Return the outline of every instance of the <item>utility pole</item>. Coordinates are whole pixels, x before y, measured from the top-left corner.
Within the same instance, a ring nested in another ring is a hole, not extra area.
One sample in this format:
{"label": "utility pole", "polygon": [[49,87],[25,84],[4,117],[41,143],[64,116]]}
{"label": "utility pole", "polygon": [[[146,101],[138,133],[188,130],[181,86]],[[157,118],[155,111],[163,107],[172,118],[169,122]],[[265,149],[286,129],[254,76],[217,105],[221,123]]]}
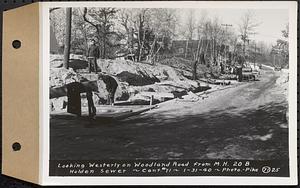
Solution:
{"label": "utility pole", "polygon": [[66,32],[65,30],[66,34],[65,38],[64,55],[64,68],[68,69],[69,67],[69,62],[70,48],[71,34],[71,30],[72,14],[72,8],[66,8]]}
{"label": "utility pole", "polygon": [[256,43],[253,45],[255,45],[254,48],[254,68],[255,70],[256,57]]}

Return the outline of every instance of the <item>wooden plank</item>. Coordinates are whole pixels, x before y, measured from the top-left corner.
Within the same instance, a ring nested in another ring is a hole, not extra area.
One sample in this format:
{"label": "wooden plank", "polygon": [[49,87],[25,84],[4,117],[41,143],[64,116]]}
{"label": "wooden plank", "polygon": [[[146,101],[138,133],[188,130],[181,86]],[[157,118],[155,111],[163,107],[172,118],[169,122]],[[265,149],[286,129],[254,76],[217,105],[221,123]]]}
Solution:
{"label": "wooden plank", "polygon": [[[52,88],[50,88],[50,99],[55,98],[66,96],[67,96],[67,87],[65,84],[64,86]],[[81,82],[81,83],[83,87],[80,92],[83,93],[89,90],[92,91],[99,92],[98,89],[97,81],[87,81],[85,82]]]}
{"label": "wooden plank", "polygon": [[149,97],[153,96],[155,98],[174,98],[174,94],[165,92],[141,92],[140,94],[144,96],[148,96]]}
{"label": "wooden plank", "polygon": [[[107,120],[120,120],[124,119],[141,114],[142,113],[158,107],[157,105],[154,105],[152,106],[141,108],[135,110],[131,110],[114,113],[105,113],[99,114],[101,113],[96,114],[95,118],[96,122],[98,120],[106,119]],[[77,116],[75,116],[72,114],[70,114],[65,112],[61,112],[59,113],[55,113],[51,114],[51,116],[56,117],[60,117],[66,119],[66,120],[70,118],[77,118]],[[88,114],[89,113],[85,113],[79,118],[89,119]]]}
{"label": "wooden plank", "polygon": [[128,111],[118,112],[110,113],[106,113],[96,114],[96,116],[94,117],[99,118],[103,117],[106,118],[117,118],[121,116],[129,114],[133,112],[132,110],[126,110]]}
{"label": "wooden plank", "polygon": [[144,112],[148,111],[157,107],[159,106],[155,105],[153,106],[151,106],[136,110],[137,111],[133,111],[129,113],[120,114],[120,115],[114,117],[113,119],[118,120],[124,119],[134,116],[138,115]]}

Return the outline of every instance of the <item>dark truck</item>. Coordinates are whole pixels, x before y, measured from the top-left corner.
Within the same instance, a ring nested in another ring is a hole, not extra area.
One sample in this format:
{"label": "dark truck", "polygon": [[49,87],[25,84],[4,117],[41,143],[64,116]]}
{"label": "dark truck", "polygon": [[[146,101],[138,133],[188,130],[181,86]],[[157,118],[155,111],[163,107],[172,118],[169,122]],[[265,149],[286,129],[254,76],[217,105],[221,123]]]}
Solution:
{"label": "dark truck", "polygon": [[252,68],[250,67],[243,67],[243,68],[240,66],[238,66],[236,67],[237,71],[237,79],[239,82],[246,81],[253,81],[257,80],[258,72],[253,72]]}

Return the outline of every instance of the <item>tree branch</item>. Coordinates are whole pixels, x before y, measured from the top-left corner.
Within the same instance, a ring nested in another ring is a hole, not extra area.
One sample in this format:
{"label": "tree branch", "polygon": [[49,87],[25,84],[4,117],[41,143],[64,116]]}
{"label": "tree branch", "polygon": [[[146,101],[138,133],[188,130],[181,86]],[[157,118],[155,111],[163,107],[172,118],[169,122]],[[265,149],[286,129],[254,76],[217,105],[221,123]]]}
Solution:
{"label": "tree branch", "polygon": [[55,7],[57,8],[50,8],[49,12],[51,13],[52,12],[55,10],[60,9],[60,7]]}
{"label": "tree branch", "polygon": [[84,21],[85,21],[95,27],[97,31],[97,33],[99,33],[99,29],[98,26],[89,20],[88,20],[86,16],[88,11],[87,10],[86,6],[84,9],[83,17]]}

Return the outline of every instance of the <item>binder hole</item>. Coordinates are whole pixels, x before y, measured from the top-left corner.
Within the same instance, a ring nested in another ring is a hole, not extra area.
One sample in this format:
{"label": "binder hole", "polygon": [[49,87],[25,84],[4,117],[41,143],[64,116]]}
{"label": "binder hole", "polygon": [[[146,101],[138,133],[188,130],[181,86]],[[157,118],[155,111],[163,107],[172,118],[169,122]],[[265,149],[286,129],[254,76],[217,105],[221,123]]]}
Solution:
{"label": "binder hole", "polygon": [[14,142],[12,146],[13,150],[13,151],[17,151],[21,150],[21,144],[17,142],[15,142],[15,144]]}
{"label": "binder hole", "polygon": [[21,46],[21,41],[17,40],[15,40],[12,42],[12,46],[16,49],[20,48]]}

